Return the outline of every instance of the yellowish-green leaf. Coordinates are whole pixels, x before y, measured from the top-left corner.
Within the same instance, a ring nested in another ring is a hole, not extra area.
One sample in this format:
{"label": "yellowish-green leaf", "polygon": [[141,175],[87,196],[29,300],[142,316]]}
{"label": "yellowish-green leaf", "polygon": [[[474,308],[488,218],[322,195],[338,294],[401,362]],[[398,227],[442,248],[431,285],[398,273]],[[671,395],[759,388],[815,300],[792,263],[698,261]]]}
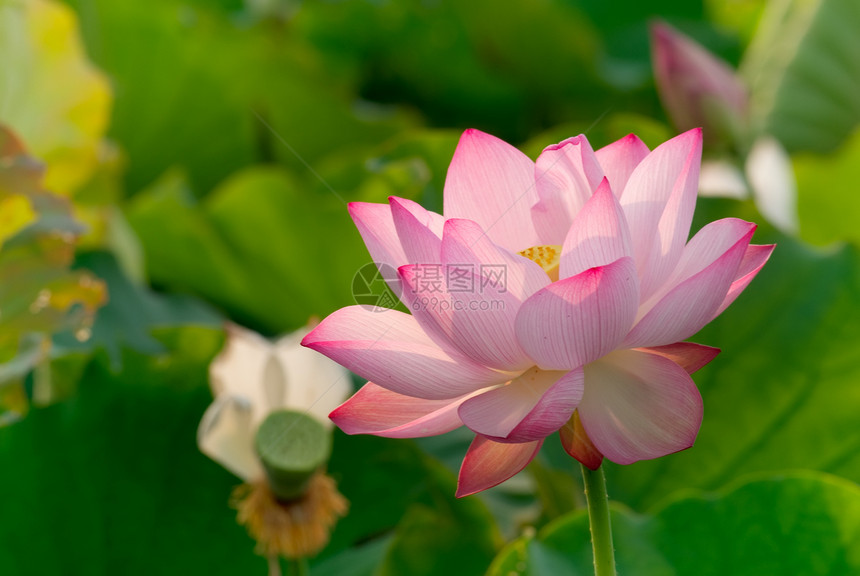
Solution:
{"label": "yellowish-green leaf", "polygon": [[[106,301],[106,289],[103,283],[86,271],[70,271],[77,239],[83,229],[72,219],[70,201],[41,189],[41,171],[36,162],[26,154],[18,138],[0,125],[0,384],[19,381],[47,352],[32,355],[32,341],[49,344],[51,335],[66,330],[74,332],[78,338],[87,339],[97,309]],[[19,401],[5,397],[0,400],[0,413],[23,414]]]}
{"label": "yellowish-green leaf", "polygon": [[8,240],[35,220],[36,215],[30,202],[26,196],[18,194],[12,194],[6,196],[0,195],[0,247]]}
{"label": "yellowish-green leaf", "polygon": [[29,405],[26,392],[20,380],[0,384],[0,426],[12,423],[20,419],[29,410]]}
{"label": "yellowish-green leaf", "polygon": [[752,108],[756,128],[777,137],[790,152],[809,151],[828,152],[837,148],[860,122],[860,101],[857,97],[860,86],[860,36],[856,33],[860,22],[860,4],[855,0],[775,0],[768,4],[755,38],[745,56],[742,71],[751,88]]}
{"label": "yellowish-green leaf", "polygon": [[748,42],[752,37],[762,12],[766,4],[765,0],[706,0],[705,5],[707,13],[712,21],[722,27],[736,32],[744,42]]}
{"label": "yellowish-green leaf", "polygon": [[0,120],[11,127],[19,134],[33,154],[47,164],[46,188],[68,196],[90,178],[99,161],[101,142],[106,129],[110,111],[111,94],[107,78],[87,61],[78,32],[78,23],[73,11],[64,5],[50,0],[0,0]]}

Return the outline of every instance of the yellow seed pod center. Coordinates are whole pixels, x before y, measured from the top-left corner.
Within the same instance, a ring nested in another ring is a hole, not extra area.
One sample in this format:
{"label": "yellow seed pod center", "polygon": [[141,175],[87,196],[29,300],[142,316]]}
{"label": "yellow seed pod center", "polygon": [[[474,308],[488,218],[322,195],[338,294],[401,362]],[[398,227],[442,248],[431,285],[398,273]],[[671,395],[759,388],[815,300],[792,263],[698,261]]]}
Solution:
{"label": "yellow seed pod center", "polygon": [[535,246],[519,252],[519,254],[535,262],[546,272],[553,283],[559,279],[559,266],[562,246],[556,245],[543,245],[541,246]]}

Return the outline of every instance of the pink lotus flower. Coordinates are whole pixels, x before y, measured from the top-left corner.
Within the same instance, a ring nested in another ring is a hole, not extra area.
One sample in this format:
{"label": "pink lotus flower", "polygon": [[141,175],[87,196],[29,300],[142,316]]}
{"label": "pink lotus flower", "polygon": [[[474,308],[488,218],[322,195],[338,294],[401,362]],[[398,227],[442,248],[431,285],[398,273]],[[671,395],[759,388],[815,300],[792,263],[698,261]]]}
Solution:
{"label": "pink lotus flower", "polygon": [[756,225],[733,218],[708,224],[687,243],[695,204],[701,151],[701,130],[691,130],[650,151],[635,135],[628,136],[595,152],[583,135],[546,148],[536,162],[495,137],[471,129],[463,134],[446,177],[444,216],[430,212],[413,202],[392,196],[389,205],[353,203],[349,209],[375,262],[397,267],[400,276],[391,282],[413,314],[355,306],[341,309],[324,320],[302,342],[370,381],[329,416],[345,432],[404,438],[442,434],[463,425],[477,433],[460,470],[457,496],[469,495],[501,483],[526,467],[549,435],[559,430],[567,452],[594,470],[605,457],[622,464],[666,455],[692,446],[702,419],[702,398],[689,375],[713,359],[719,350],[685,341],[725,309],[753,279],[774,247],[749,245]]}

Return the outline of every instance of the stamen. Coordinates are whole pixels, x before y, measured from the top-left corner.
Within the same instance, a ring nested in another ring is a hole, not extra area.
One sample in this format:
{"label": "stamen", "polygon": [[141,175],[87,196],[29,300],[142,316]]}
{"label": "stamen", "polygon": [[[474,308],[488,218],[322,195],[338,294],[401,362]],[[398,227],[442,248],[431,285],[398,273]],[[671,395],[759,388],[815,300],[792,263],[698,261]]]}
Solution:
{"label": "stamen", "polygon": [[561,251],[562,247],[558,245],[543,245],[531,247],[518,253],[519,254],[537,263],[547,274],[553,283],[559,279],[559,267]]}
{"label": "stamen", "polygon": [[290,558],[310,557],[320,551],[328,542],[334,525],[340,517],[344,516],[348,508],[348,502],[337,490],[333,479],[322,472],[317,472],[310,480],[307,491],[302,497],[286,502],[277,500],[265,480],[237,487],[233,494],[231,503],[238,511],[237,520],[257,542],[257,553],[267,557],[278,555]]}

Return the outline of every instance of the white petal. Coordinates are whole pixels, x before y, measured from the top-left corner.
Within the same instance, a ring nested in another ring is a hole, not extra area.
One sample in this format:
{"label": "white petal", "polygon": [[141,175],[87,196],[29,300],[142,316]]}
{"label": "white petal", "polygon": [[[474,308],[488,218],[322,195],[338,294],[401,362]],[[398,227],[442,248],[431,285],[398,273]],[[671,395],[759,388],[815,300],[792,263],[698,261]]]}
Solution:
{"label": "white petal", "polygon": [[756,205],[764,217],[778,228],[787,233],[796,234],[799,228],[797,209],[797,195],[796,184],[790,158],[778,141],[771,137],[758,138],[747,158],[746,165],[747,176],[753,191]]}
{"label": "white petal", "polygon": [[299,345],[307,331],[303,330],[287,336],[278,341],[276,347],[276,357],[285,373],[286,387],[282,406],[290,409],[305,412],[315,417],[327,426],[333,426],[327,415],[343,402],[352,391],[352,385],[349,373],[346,369],[319,353]]}
{"label": "white petal", "polygon": [[266,366],[273,352],[272,344],[257,333],[234,324],[227,324],[227,339],[221,351],[212,362],[209,369],[210,384],[216,397],[227,395],[242,398],[253,412],[253,421],[257,422],[261,420],[269,403],[264,385]]}
{"label": "white petal", "polygon": [[735,165],[727,161],[703,161],[700,172],[698,194],[703,197],[723,197],[743,199],[748,196],[747,186],[742,173]]}
{"label": "white petal", "polygon": [[205,412],[198,429],[198,448],[205,454],[248,483],[263,476],[263,471],[254,451],[254,437],[256,428],[252,423],[252,409],[243,399],[229,396],[221,396],[214,401]]}

